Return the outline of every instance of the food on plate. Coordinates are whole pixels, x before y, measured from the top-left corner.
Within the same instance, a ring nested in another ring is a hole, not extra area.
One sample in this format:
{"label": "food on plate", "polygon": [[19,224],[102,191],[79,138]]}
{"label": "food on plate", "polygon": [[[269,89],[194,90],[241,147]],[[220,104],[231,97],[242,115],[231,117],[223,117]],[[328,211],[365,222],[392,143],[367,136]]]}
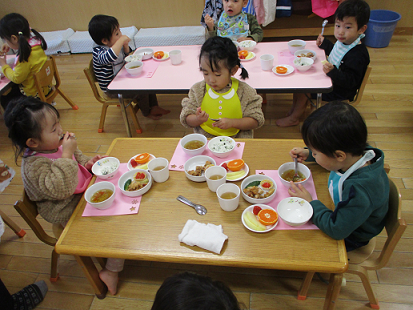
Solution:
{"label": "food on plate", "polygon": [[276,68],[276,72],[280,74],[284,74],[287,73],[288,69],[286,67],[282,66],[277,66]]}
{"label": "food on plate", "polygon": [[268,228],[267,227],[259,222],[254,214],[248,211],[246,212],[244,212],[243,217],[245,224],[250,228],[257,231],[264,231]]}
{"label": "food on plate", "polygon": [[240,59],[246,59],[247,55],[248,57],[249,52],[246,50],[242,50],[238,52],[238,55]]}
{"label": "food on plate", "polygon": [[197,149],[203,146],[204,146],[204,142],[197,140],[193,140],[188,142],[184,145],[184,148],[188,149],[193,150]]}
{"label": "food on plate", "polygon": [[257,217],[260,223],[267,226],[270,225],[272,225],[276,223],[278,219],[278,214],[272,209],[263,209],[258,213]]}
{"label": "food on plate", "polygon": [[326,60],[324,60],[320,62],[323,64],[323,65],[328,63],[328,61]]}
{"label": "food on plate", "polygon": [[260,185],[261,181],[254,181],[250,183],[242,190],[248,196],[252,198],[259,199],[267,198],[273,194],[275,190],[274,188],[269,189],[268,191],[261,188]]}
{"label": "food on plate", "polygon": [[222,137],[211,146],[210,147],[211,150],[217,152],[221,153],[230,151],[231,150],[235,147],[234,146],[232,142],[232,139],[228,139],[227,137]]}
{"label": "food on plate", "polygon": [[262,209],[262,208],[258,206],[254,206],[253,211],[254,215],[258,215],[258,214]]}
{"label": "food on plate", "polygon": [[266,180],[262,180],[260,183],[260,186],[263,188],[268,190],[274,187],[274,185],[272,181],[268,179],[264,179]]}
{"label": "food on plate", "polygon": [[146,186],[149,182],[149,180],[144,172],[137,172],[133,178],[126,181],[124,185],[124,190],[127,191],[133,191],[138,190]]}
{"label": "food on plate", "polygon": [[235,180],[242,177],[246,174],[246,171],[242,170],[238,170],[240,171],[230,172],[228,172],[226,177],[228,181],[229,180]]}
{"label": "food on plate", "polygon": [[310,52],[306,53],[302,53],[296,56],[299,57],[306,57],[311,58],[315,56],[314,53]]}
{"label": "food on plate", "polygon": [[162,59],[164,57],[165,53],[162,51],[158,51],[154,53],[154,57],[158,59]]}
{"label": "food on plate", "polygon": [[241,159],[236,159],[229,161],[227,164],[228,169],[230,169],[232,171],[237,171],[241,170],[244,166],[245,164],[243,160]]}
{"label": "food on plate", "polygon": [[227,192],[223,193],[220,197],[223,199],[232,199],[237,197],[237,194],[232,192]]}
{"label": "food on plate", "polygon": [[143,153],[138,155],[133,159],[139,164],[144,164],[148,162],[150,158],[150,154],[148,153]]}
{"label": "food on plate", "polygon": [[113,191],[109,189],[103,189],[96,191],[92,196],[90,200],[90,201],[94,203],[98,203],[102,202],[106,200],[113,195]]}
{"label": "food on plate", "polygon": [[[280,176],[285,180],[289,182],[293,180],[295,174],[295,170],[293,169],[291,169],[286,171]],[[295,181],[296,182],[300,182],[305,180],[306,178],[302,172],[298,171],[298,179],[296,176]]]}
{"label": "food on plate", "polygon": [[204,173],[206,169],[212,166],[214,166],[214,164],[209,161],[205,161],[207,162],[202,166],[196,166],[195,170],[190,170],[189,169],[188,174],[195,176],[201,176],[203,172]]}
{"label": "food on plate", "polygon": [[228,172],[229,170],[229,169],[226,162],[221,165],[221,166],[227,170]]}

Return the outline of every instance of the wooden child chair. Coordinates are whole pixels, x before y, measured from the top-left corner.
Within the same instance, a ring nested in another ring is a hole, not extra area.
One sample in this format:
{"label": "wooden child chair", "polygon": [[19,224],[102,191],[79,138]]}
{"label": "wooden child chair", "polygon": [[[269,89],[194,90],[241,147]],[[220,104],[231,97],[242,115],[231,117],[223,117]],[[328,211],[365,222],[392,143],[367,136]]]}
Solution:
{"label": "wooden child chair", "polygon": [[[96,77],[94,73],[93,66],[93,60],[91,60],[88,67],[83,70],[89,83],[92,89],[94,95],[97,101],[101,102],[103,104],[101,114],[99,126],[98,131],[100,133],[104,131],[104,124],[107,110],[109,105],[119,105],[119,100],[115,98],[110,98],[106,96],[98,90]],[[136,114],[139,109],[139,107],[136,103],[133,107],[130,101],[125,100],[126,107],[126,111],[130,114],[134,123],[137,133],[143,133],[138,120]]]}
{"label": "wooden child chair", "polygon": [[[407,226],[405,220],[401,218],[401,195],[395,183],[389,178],[390,189],[389,200],[389,208],[386,220],[385,229],[387,233],[387,238],[379,256],[372,255],[376,241],[374,238],[366,246],[348,253],[349,263],[349,267],[347,273],[355,274],[359,276],[362,282],[368,297],[371,308],[375,309],[379,309],[379,304],[371,285],[368,274],[368,270],[378,270],[386,266],[395,248]],[[307,294],[314,272],[308,272],[302,284],[298,294],[298,299],[302,300],[306,299]]]}
{"label": "wooden child chair", "polygon": [[17,211],[27,223],[39,239],[43,242],[53,247],[51,262],[51,270],[50,281],[55,282],[59,279],[59,275],[57,271],[57,266],[59,255],[55,251],[54,247],[58,239],[47,234],[41,225],[37,218],[38,213],[36,204],[30,200],[25,191],[24,190],[22,199],[17,201],[14,206]]}
{"label": "wooden child chair", "polygon": [[[54,57],[50,56],[43,66],[40,71],[34,74],[34,79],[38,94],[39,98],[43,101],[51,104],[56,96],[59,94],[63,97],[74,110],[78,110],[78,106],[73,103],[71,99],[64,94],[60,88],[61,80],[59,75]],[[46,95],[44,95],[43,89],[52,84],[52,90]]]}

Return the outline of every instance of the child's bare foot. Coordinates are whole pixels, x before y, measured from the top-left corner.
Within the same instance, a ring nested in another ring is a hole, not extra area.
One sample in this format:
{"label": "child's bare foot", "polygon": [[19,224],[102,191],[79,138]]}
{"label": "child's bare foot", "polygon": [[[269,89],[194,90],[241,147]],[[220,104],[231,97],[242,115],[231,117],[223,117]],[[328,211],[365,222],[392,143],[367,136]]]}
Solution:
{"label": "child's bare foot", "polygon": [[165,115],[170,113],[172,111],[164,109],[158,106],[153,106],[151,110],[150,114],[155,115]]}
{"label": "child's bare foot", "polygon": [[156,115],[150,114],[145,117],[155,120],[159,120],[162,116],[163,115],[158,115],[160,114]]}
{"label": "child's bare foot", "polygon": [[280,127],[286,127],[295,126],[299,124],[299,120],[297,119],[293,119],[291,116],[276,120],[276,125]]}
{"label": "child's bare foot", "polygon": [[100,279],[105,283],[108,288],[108,291],[113,295],[115,295],[117,291],[118,277],[118,272],[114,272],[105,268],[101,270],[99,274]]}

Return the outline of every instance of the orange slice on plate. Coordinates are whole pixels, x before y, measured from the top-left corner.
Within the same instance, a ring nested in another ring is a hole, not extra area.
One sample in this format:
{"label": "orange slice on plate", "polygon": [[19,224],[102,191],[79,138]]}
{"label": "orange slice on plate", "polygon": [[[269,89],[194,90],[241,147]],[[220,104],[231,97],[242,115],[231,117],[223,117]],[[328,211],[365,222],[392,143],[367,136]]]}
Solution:
{"label": "orange slice on plate", "polygon": [[227,163],[227,167],[231,170],[233,171],[237,171],[241,170],[244,166],[245,163],[244,162],[242,159],[234,159],[236,160],[232,160]]}
{"label": "orange slice on plate", "polygon": [[242,50],[238,52],[238,55],[240,59],[244,59],[248,56],[249,52],[245,50]]}
{"label": "orange slice on plate", "polygon": [[257,217],[260,223],[261,223],[266,226],[275,224],[277,222],[278,218],[278,214],[272,209],[263,209],[258,213]]}
{"label": "orange slice on plate", "polygon": [[150,155],[149,153],[143,153],[136,156],[134,160],[138,163],[140,164],[144,164],[149,161]]}
{"label": "orange slice on plate", "polygon": [[280,74],[284,74],[287,73],[288,69],[285,67],[281,66],[277,66],[276,68],[276,72]]}
{"label": "orange slice on plate", "polygon": [[162,51],[158,51],[154,53],[154,57],[158,59],[162,59],[164,56],[164,52]]}

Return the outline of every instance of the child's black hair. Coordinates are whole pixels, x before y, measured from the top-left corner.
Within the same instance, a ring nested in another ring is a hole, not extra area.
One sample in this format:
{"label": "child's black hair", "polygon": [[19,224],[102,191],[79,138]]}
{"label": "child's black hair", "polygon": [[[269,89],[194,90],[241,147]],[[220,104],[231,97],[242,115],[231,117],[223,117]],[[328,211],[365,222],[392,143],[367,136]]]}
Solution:
{"label": "child's black hair", "polygon": [[357,24],[358,30],[369,22],[370,14],[370,8],[367,2],[363,0],[346,0],[339,5],[335,13],[335,19],[342,21],[346,17],[355,17]]}
{"label": "child's black hair", "polygon": [[88,31],[95,43],[99,45],[103,45],[102,41],[103,39],[110,40],[114,31],[119,27],[119,23],[117,19],[113,16],[103,15],[99,14],[94,16],[90,21],[88,27]]}
{"label": "child's black hair", "polygon": [[302,135],[304,142],[307,146],[316,150],[330,157],[334,157],[336,151],[340,150],[355,156],[362,155],[366,147],[368,134],[366,125],[361,115],[354,107],[347,103],[339,101],[333,101],[323,106],[312,113],[304,122],[302,128]]}
{"label": "child's black hair", "polygon": [[151,310],[191,310],[195,309],[200,310],[241,310],[240,306],[233,292],[223,283],[219,281],[213,281],[211,278],[187,272],[186,272],[169,277],[165,280],[157,292]]}
{"label": "child's black hair", "polygon": [[31,37],[31,31],[41,42],[41,46],[43,50],[47,50],[47,44],[45,40],[41,34],[34,29],[30,28],[29,24],[26,18],[21,15],[17,13],[11,13],[4,16],[0,21],[0,37],[9,41],[13,35],[17,37],[19,41],[19,51],[18,49],[19,62],[27,62],[29,57],[31,53],[31,47],[28,41]]}
{"label": "child's black hair", "polygon": [[214,71],[219,67],[218,63],[222,61],[223,65],[231,72],[234,67],[238,65],[242,69],[241,74],[241,78],[244,79],[248,78],[248,73],[246,69],[241,65],[236,46],[234,44],[230,39],[222,37],[216,36],[210,38],[206,40],[202,46],[199,58],[199,63],[201,63],[201,57],[208,57],[211,69]]}
{"label": "child's black hair", "polygon": [[31,138],[37,139],[41,141],[42,125],[45,119],[46,113],[51,113],[56,115],[59,120],[60,117],[59,112],[51,105],[40,100],[34,97],[28,97],[24,96],[8,103],[4,116],[4,120],[9,132],[8,136],[12,141],[13,145],[15,148],[15,159],[16,165],[18,158],[24,151],[27,148],[26,141]]}

